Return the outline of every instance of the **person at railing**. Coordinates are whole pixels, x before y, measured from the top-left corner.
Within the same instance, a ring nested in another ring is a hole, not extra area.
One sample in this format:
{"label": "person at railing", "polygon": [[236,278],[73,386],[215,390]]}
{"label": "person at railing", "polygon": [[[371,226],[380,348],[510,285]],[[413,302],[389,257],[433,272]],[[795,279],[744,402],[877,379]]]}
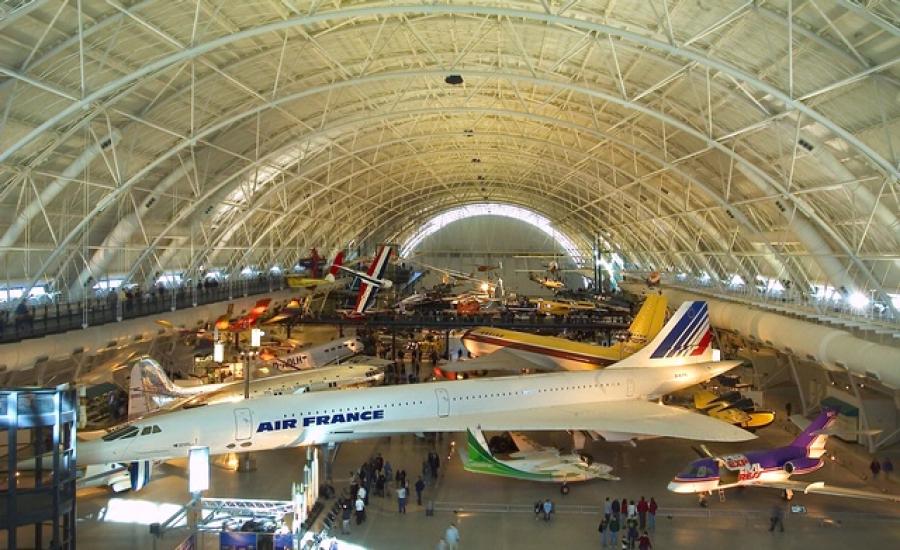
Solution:
{"label": "person at railing", "polygon": [[16,316],[15,323],[17,333],[24,325],[28,325],[30,331],[33,329],[33,313],[31,313],[23,300],[17,306],[15,312]]}

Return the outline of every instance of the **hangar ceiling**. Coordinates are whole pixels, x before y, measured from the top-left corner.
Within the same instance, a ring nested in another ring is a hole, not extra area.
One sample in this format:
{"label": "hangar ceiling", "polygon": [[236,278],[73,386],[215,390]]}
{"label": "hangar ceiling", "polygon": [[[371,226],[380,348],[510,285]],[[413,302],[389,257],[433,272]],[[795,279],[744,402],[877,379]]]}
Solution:
{"label": "hangar ceiling", "polygon": [[148,0],[19,0],[1,4],[0,21],[0,250],[6,282],[48,283],[76,297],[89,276],[99,280],[114,272],[142,284],[161,271],[290,266],[313,245],[323,250],[401,240],[416,229],[412,223],[467,203],[506,203],[532,209],[583,244],[599,235],[636,268],[674,270],[751,280],[758,274],[792,280],[799,287],[815,281],[883,295],[900,287],[900,241],[897,149],[900,145],[900,10],[889,0],[861,3],[851,0],[573,0],[452,2]]}

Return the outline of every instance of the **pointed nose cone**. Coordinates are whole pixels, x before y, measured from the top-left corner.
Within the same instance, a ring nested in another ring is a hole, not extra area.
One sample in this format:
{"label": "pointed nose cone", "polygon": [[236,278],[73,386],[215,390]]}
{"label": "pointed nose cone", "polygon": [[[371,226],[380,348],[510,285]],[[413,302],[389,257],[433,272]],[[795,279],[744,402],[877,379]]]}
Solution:
{"label": "pointed nose cone", "polygon": [[667,488],[670,492],[683,494],[691,492],[687,484],[679,482],[673,480],[668,484]]}

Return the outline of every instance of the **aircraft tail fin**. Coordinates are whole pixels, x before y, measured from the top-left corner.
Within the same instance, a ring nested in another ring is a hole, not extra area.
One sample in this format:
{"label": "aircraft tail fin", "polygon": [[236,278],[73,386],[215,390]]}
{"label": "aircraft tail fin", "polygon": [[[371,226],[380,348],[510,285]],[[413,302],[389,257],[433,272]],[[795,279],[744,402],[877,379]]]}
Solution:
{"label": "aircraft tail fin", "polygon": [[630,338],[631,342],[642,346],[657,336],[664,326],[668,302],[666,297],[660,294],[648,294],[645,299],[629,328]]}
{"label": "aircraft tail fin", "polygon": [[825,444],[829,435],[828,428],[832,426],[836,421],[838,412],[833,409],[823,408],[821,412],[789,446],[794,447],[807,448],[807,456],[811,458],[819,458],[824,452]]}
{"label": "aircraft tail fin", "polygon": [[341,268],[343,262],[344,252],[340,250],[335,257],[333,262],[330,268],[328,273],[325,278],[330,282],[334,281]]}
{"label": "aircraft tail fin", "polygon": [[383,281],[386,288],[390,287],[389,281],[384,281],[384,277],[392,250],[391,245],[381,245],[378,250],[366,273],[368,278],[360,277],[360,284],[358,297],[352,314],[355,316],[362,316],[365,312],[374,302],[380,285],[371,281]]}
{"label": "aircraft tail fin", "polygon": [[482,431],[478,428],[467,428],[467,463],[494,463],[494,458],[485,439]]}
{"label": "aircraft tail fin", "polygon": [[179,388],[170,380],[161,367],[158,362],[147,356],[136,361],[132,368],[129,385],[128,418],[135,418],[158,409],[162,406],[160,401],[169,401],[173,399],[182,398],[189,395]]}
{"label": "aircraft tail fin", "polygon": [[661,367],[708,362],[713,360],[712,335],[707,303],[703,301],[689,301],[683,303],[668,322],[649,344],[633,354],[608,368],[625,368],[645,366],[654,367]]}

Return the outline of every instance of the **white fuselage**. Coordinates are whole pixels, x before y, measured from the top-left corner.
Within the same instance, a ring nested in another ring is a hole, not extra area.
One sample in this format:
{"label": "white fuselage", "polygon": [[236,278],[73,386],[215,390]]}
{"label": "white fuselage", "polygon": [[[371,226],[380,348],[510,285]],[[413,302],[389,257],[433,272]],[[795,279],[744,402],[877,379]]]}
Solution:
{"label": "white fuselage", "polygon": [[300,370],[311,369],[337,362],[362,352],[364,348],[362,340],[355,338],[341,338],[275,359],[273,363],[280,368],[287,368]]}
{"label": "white fuselage", "polygon": [[[250,398],[296,394],[306,391],[317,391],[375,384],[383,381],[384,377],[383,369],[362,364],[329,366],[300,372],[277,375],[251,380],[250,385]],[[244,381],[239,381],[217,389],[209,393],[199,395],[178,403],[178,406],[193,407],[237,402],[244,399]]]}
{"label": "white fuselage", "polygon": [[[482,415],[488,419],[492,413],[519,413],[527,417],[533,408],[632,400],[651,399],[714,377],[735,366],[724,362],[668,367],[612,368],[601,371],[558,373],[371,388],[356,390],[269,397],[166,413],[132,423],[137,429],[111,433],[104,439],[79,443],[78,463],[89,464],[183,457],[190,446],[208,446],[212,454],[261,450],[353,440],[381,434],[457,430],[451,420],[454,415]],[[130,434],[126,437],[117,437],[117,433]]]}
{"label": "white fuselage", "polygon": [[534,481],[560,482],[565,481],[572,482],[585,481],[600,479],[618,480],[619,478],[611,475],[612,467],[606,464],[598,463],[590,464],[580,456],[576,454],[560,454],[557,450],[545,451],[515,453],[511,460],[494,458],[499,462],[512,468],[528,473],[550,475],[546,479],[534,478],[528,478]]}

